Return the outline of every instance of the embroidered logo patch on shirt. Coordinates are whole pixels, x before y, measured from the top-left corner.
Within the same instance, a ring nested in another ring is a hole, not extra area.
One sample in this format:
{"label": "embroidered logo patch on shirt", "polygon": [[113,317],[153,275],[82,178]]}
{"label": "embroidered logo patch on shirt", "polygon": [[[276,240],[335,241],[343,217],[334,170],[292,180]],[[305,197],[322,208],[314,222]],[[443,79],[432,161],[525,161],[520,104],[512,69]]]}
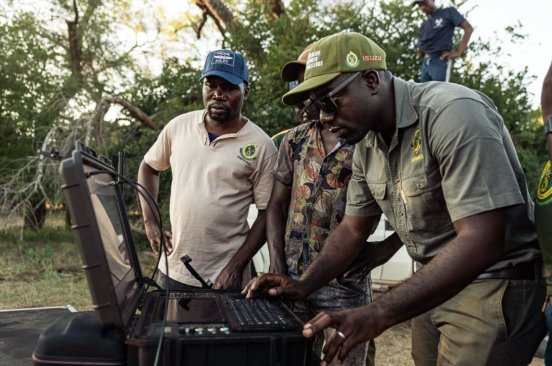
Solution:
{"label": "embroidered logo patch on shirt", "polygon": [[536,203],[539,205],[545,205],[552,204],[552,168],[551,163],[549,160],[544,167],[540,177],[539,184],[537,191],[537,198]]}
{"label": "embroidered logo patch on shirt", "polygon": [[422,160],[424,157],[421,151],[422,144],[421,143],[420,130],[416,129],[410,145],[411,145],[411,150],[413,155],[411,159],[411,162]]}
{"label": "embroidered logo patch on shirt", "polygon": [[252,143],[244,146],[245,147],[240,148],[240,155],[243,160],[250,161],[254,160],[257,157],[258,153],[258,148],[256,144]]}

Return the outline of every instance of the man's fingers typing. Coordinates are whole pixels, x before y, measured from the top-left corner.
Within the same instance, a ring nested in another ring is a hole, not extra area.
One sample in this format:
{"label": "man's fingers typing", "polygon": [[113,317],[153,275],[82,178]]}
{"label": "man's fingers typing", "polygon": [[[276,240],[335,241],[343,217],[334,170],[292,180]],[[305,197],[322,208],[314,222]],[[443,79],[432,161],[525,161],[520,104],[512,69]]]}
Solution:
{"label": "man's fingers typing", "polygon": [[253,298],[256,291],[258,290],[259,286],[258,282],[259,278],[260,277],[256,277],[249,281],[249,282],[244,288],[241,293],[247,298]]}

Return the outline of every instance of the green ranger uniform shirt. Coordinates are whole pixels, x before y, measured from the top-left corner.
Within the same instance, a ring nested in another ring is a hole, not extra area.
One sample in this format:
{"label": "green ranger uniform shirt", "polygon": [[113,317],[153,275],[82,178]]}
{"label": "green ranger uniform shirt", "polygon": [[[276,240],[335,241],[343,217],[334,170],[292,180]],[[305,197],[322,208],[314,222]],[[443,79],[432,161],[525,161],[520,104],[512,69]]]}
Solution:
{"label": "green ranger uniform shirt", "polygon": [[486,271],[502,269],[510,265],[541,259],[534,223],[534,205],[529,196],[523,172],[508,132],[492,101],[485,95],[462,86],[448,83],[413,83],[394,77],[396,119],[396,130],[388,148],[380,135],[371,131],[356,145],[353,161],[353,176],[348,189],[346,214],[356,216],[370,216],[383,212],[401,239],[413,259],[425,264],[456,236],[453,221],[498,208],[506,208],[504,255]]}
{"label": "green ranger uniform shirt", "polygon": [[544,263],[548,275],[547,282],[547,294],[552,296],[552,166],[550,161],[545,163],[545,164],[540,175],[539,183],[536,194],[536,200],[535,215],[538,238],[543,255]]}

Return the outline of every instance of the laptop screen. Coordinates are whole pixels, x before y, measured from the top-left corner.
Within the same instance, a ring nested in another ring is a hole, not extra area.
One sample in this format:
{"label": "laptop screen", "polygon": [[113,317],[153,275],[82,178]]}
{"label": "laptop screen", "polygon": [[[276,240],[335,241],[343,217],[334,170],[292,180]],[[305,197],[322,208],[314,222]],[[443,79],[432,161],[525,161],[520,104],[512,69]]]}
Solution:
{"label": "laptop screen", "polygon": [[[213,292],[200,295],[192,292],[188,293],[184,292],[179,294],[181,296],[171,296],[167,310],[166,318],[167,322],[176,322],[180,324],[222,324],[227,322],[219,310],[219,305],[216,297]],[[160,297],[158,302],[157,300],[153,309],[152,318],[152,322],[161,322],[165,316],[165,299]]]}
{"label": "laptop screen", "polygon": [[[114,289],[118,304],[122,307],[127,305],[132,295],[136,280],[136,276],[129,256],[128,243],[123,232],[123,225],[121,221],[121,214],[117,200],[118,190],[115,186],[107,185],[114,180],[110,174],[91,175],[88,179],[88,184],[91,200],[99,230],[103,247],[108,264]],[[89,172],[97,170],[89,166],[85,165],[85,172]]]}
{"label": "laptop screen", "polygon": [[115,326],[124,329],[134,312],[137,302],[142,291],[142,287],[137,279],[142,276],[133,242],[115,170],[106,159],[98,158],[90,149],[80,146],[73,153],[71,158],[63,160],[61,164],[62,187],[70,213],[72,226],[75,230],[94,306],[104,327]]}

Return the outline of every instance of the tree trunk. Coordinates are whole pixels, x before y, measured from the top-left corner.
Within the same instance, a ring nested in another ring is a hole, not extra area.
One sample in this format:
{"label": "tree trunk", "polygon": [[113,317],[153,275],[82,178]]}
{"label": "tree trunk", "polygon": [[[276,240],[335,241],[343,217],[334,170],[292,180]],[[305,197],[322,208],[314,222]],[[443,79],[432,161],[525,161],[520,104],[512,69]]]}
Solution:
{"label": "tree trunk", "polygon": [[26,201],[25,206],[24,227],[34,230],[38,230],[44,225],[46,214],[46,199],[34,197]]}

